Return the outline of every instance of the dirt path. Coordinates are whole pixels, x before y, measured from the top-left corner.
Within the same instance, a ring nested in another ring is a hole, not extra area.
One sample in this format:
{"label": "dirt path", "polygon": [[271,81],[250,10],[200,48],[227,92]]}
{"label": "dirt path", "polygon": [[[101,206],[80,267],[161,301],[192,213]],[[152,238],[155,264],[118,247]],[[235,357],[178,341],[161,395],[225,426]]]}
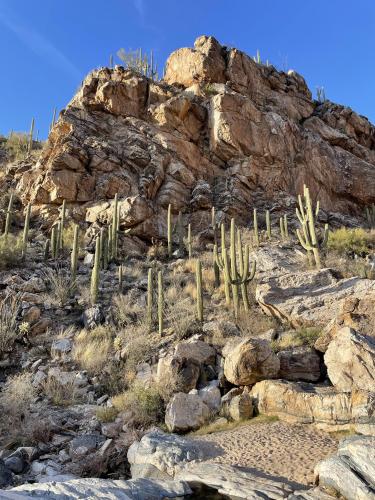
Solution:
{"label": "dirt path", "polygon": [[193,438],[213,444],[221,450],[221,454],[209,461],[255,468],[273,476],[280,476],[299,483],[312,484],[314,466],[321,460],[334,453],[337,449],[337,440],[331,435],[318,431],[311,426],[303,425],[293,425],[277,421],[278,422],[246,424],[232,429]]}

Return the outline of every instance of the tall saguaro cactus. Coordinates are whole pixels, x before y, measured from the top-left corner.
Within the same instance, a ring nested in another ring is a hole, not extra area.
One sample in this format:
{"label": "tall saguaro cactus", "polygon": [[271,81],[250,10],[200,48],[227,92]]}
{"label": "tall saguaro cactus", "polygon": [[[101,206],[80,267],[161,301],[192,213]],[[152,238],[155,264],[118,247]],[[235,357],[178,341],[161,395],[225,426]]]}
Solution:
{"label": "tall saguaro cactus", "polygon": [[321,265],[320,250],[326,246],[328,239],[328,224],[325,224],[323,238],[319,243],[315,226],[316,222],[316,218],[319,212],[319,201],[317,202],[315,212],[313,209],[309,191],[309,190],[304,184],[303,200],[301,195],[298,196],[298,203],[299,207],[296,208],[296,214],[302,227],[296,230],[297,237],[301,245],[306,251],[308,255],[312,252],[314,257],[316,268],[320,269]]}
{"label": "tall saguaro cactus", "polygon": [[153,322],[153,269],[149,268],[148,273],[148,277],[147,298],[147,323],[150,331],[151,331]]}
{"label": "tall saguaro cactus", "polygon": [[163,277],[161,269],[158,273],[158,327],[160,336],[164,335],[163,334],[164,324],[164,298],[163,281]]}
{"label": "tall saguaro cactus", "polygon": [[51,233],[51,255],[53,259],[56,259],[57,257],[58,237],[58,225],[56,224],[52,226]]}
{"label": "tall saguaro cactus", "polygon": [[192,239],[191,224],[189,223],[188,227],[187,244],[188,256],[190,260],[192,257]]}
{"label": "tall saguaro cactus", "polygon": [[258,223],[257,214],[257,210],[255,207],[253,210],[253,222],[254,230],[253,228],[254,234],[254,242],[256,246],[259,246],[259,238]]}
{"label": "tall saguaro cactus", "polygon": [[271,226],[270,211],[268,210],[266,210],[266,227],[267,237],[270,241],[272,236],[271,231]]}
{"label": "tall saguaro cactus", "polygon": [[287,216],[286,214],[282,217],[280,217],[279,221],[280,227],[280,231],[281,239],[284,240],[288,240],[289,236],[288,227],[288,223]]}
{"label": "tall saguaro cactus", "polygon": [[[214,240],[214,245],[217,245],[218,241],[218,225],[216,221],[216,214],[215,207],[212,207],[212,216],[211,223],[213,232]],[[214,285],[217,289],[220,285],[220,270],[215,258],[215,255],[213,255],[213,259],[214,279]]]}
{"label": "tall saguaro cactus", "polygon": [[202,280],[202,272],[201,263],[199,259],[197,259],[196,264],[196,285],[197,299],[196,297],[197,305],[197,317],[198,321],[202,323],[203,321],[203,301]]}
{"label": "tall saguaro cactus", "polygon": [[118,198],[118,194],[116,193],[114,200],[113,210],[112,221],[112,241],[111,258],[116,259],[118,255],[118,242],[119,220],[119,215]]}
{"label": "tall saguaro cactus", "polygon": [[30,202],[27,206],[26,211],[24,227],[23,235],[22,248],[22,257],[23,259],[27,256],[26,255],[28,240],[28,236],[30,223],[31,209],[31,204]]}
{"label": "tall saguaro cactus", "polygon": [[95,250],[94,265],[92,270],[91,279],[91,285],[90,289],[91,293],[91,300],[93,305],[97,303],[98,297],[99,288],[100,268],[100,239],[98,236],[96,239]]}
{"label": "tall saguaro cactus", "polygon": [[29,135],[28,144],[28,151],[27,149],[28,154],[30,154],[32,150],[33,146],[33,140],[35,124],[35,120],[36,119],[32,118]]}
{"label": "tall saguaro cactus", "polygon": [[185,250],[184,243],[184,227],[183,225],[182,214],[180,210],[178,214],[177,225],[178,241],[180,253],[183,255]]}
{"label": "tall saguaro cactus", "polygon": [[[224,267],[225,261],[221,267],[218,258],[217,249],[216,251],[215,260],[220,268],[224,275],[224,291],[226,300],[226,304],[229,305],[231,301],[230,290],[230,283],[225,278],[225,271],[223,265]],[[223,223],[221,225],[221,253],[222,257],[226,252],[226,248],[225,227]],[[215,253],[215,245],[214,247],[214,255]]]}
{"label": "tall saguaro cactus", "polygon": [[60,217],[59,232],[59,236],[58,247],[59,251],[62,251],[63,247],[64,234],[64,230],[66,214],[66,202],[64,199],[60,210]]}
{"label": "tall saguaro cactus", "polygon": [[14,199],[13,192],[10,196],[7,210],[5,226],[4,235],[6,239],[8,235],[10,230],[12,217],[13,201]]}

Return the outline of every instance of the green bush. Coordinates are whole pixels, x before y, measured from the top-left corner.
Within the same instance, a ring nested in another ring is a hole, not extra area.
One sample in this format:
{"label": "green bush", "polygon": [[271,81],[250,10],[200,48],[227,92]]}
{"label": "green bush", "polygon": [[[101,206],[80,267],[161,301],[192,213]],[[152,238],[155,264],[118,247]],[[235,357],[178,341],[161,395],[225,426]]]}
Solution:
{"label": "green bush", "polygon": [[341,255],[354,255],[352,254],[360,255],[367,254],[374,248],[375,240],[375,234],[371,232],[366,231],[362,228],[349,229],[345,227],[329,232],[328,245],[328,249],[336,252]]}

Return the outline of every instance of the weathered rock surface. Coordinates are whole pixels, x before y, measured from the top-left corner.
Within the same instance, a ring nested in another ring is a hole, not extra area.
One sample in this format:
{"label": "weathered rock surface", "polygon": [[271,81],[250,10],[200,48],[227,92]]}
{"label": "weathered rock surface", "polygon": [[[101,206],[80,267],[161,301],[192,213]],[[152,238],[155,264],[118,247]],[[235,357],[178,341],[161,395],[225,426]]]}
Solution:
{"label": "weathered rock surface", "polygon": [[73,207],[78,218],[86,215],[88,221],[106,222],[112,212],[108,201],[119,193],[121,227],[132,227],[132,234],[149,238],[165,236],[165,209],[170,202],[176,211],[190,212],[195,227],[206,223],[212,203],[226,212],[235,213],[239,221],[249,218],[249,207],[256,201],[297,194],[304,183],[308,184],[314,197],[318,192],[323,209],[348,213],[353,212],[362,213],[362,207],[375,201],[374,151],[375,137],[374,128],[367,119],[356,114],[350,109],[329,102],[321,103],[314,102],[303,78],[294,71],[278,72],[274,67],[255,63],[251,58],[236,49],[221,46],[214,38],[202,36],[196,40],[194,48],[183,48],[173,53],[167,62],[165,81],[156,82],[116,65],[115,69],[103,68],[90,73],[51,131],[47,145],[35,167],[25,170],[18,183],[18,189],[25,201],[30,200],[37,206],[60,203],[63,198]]}
{"label": "weathered rock surface", "polygon": [[165,433],[161,431],[156,431],[145,434],[140,441],[133,442],[128,451],[128,460],[131,466],[132,478],[147,477],[168,478],[173,477],[176,466],[193,460],[203,460],[206,456],[205,451],[199,443],[176,435]]}
{"label": "weathered rock surface", "polygon": [[210,408],[206,405],[198,394],[192,394],[178,393],[173,396],[166,407],[165,418],[165,422],[169,431],[174,432],[186,432],[200,428],[208,419],[210,415]]}
{"label": "weathered rock surface", "polygon": [[300,347],[296,347],[286,350],[280,351],[277,355],[280,361],[280,370],[279,374],[280,378],[292,381],[301,381],[314,382],[318,381],[321,375],[320,366],[320,357],[314,349],[302,346]]}
{"label": "weathered rock surface", "polygon": [[303,325],[314,326],[320,325],[324,326],[336,316],[344,301],[350,297],[361,298],[375,291],[375,281],[356,277],[345,279],[337,279],[329,268],[316,271],[311,271],[287,273],[274,277],[268,277],[259,283],[256,290],[256,299],[266,313],[292,325],[296,327]]}
{"label": "weathered rock surface", "polygon": [[330,343],[324,357],[324,361],[326,365],[329,378],[337,390],[346,392],[350,392],[355,388],[373,392],[375,393],[375,339],[361,335],[349,327],[345,327],[338,332]]}
{"label": "weathered rock surface", "polygon": [[124,500],[137,500],[141,498],[146,498],[150,500],[161,500],[169,498],[182,498],[191,493],[191,489],[186,483],[175,481],[165,481],[146,479],[138,479],[126,481],[120,480],[113,480],[93,478],[83,478],[64,482],[52,482],[40,484],[27,484],[14,488],[7,492],[1,492],[1,497],[5,499],[14,500],[20,500],[37,498],[53,500],[93,498]]}
{"label": "weathered rock surface", "polygon": [[371,437],[362,437],[354,436],[343,440],[340,444],[337,455],[329,458],[319,463],[315,469],[316,482],[322,487],[332,490],[348,500],[369,499],[375,499],[375,438]]}
{"label": "weathered rock surface", "polygon": [[375,434],[375,399],[373,393],[362,391],[355,391],[351,394],[343,392],[336,392],[334,388],[326,386],[320,386],[307,383],[299,383],[276,380],[268,380],[257,383],[250,392],[258,412],[270,415],[275,415],[284,420],[292,422],[309,423],[314,423],[320,428],[329,431],[333,430],[354,428],[357,432],[368,434]]}
{"label": "weathered rock surface", "polygon": [[269,342],[265,340],[254,338],[247,338],[238,343],[233,347],[231,341],[226,345],[223,351],[223,356],[225,357],[224,368],[224,374],[228,381],[236,385],[250,385],[264,379],[273,378],[277,377],[280,366],[280,362],[277,356],[272,350]]}

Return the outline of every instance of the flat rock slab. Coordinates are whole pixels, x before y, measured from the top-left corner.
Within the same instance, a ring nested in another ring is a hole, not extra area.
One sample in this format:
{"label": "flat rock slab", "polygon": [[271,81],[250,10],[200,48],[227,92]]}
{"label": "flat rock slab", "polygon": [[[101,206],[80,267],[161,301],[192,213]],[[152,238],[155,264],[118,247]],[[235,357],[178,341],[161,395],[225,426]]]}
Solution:
{"label": "flat rock slab", "polygon": [[293,492],[293,488],[288,482],[276,479],[261,473],[257,471],[224,464],[198,463],[192,463],[184,465],[176,474],[175,479],[193,484],[200,483],[215,489],[220,493],[238,499],[282,499],[287,498]]}
{"label": "flat rock slab", "polygon": [[256,299],[266,314],[278,318],[284,322],[289,322],[293,327],[306,326],[324,326],[335,317],[341,309],[344,301],[350,297],[360,298],[375,290],[375,281],[356,277],[345,279],[337,279],[329,268],[321,270],[285,273],[281,275],[262,279],[257,286],[256,293]]}
{"label": "flat rock slab", "polygon": [[86,479],[77,479],[65,482],[52,482],[40,484],[26,484],[0,493],[0,498],[10,500],[20,500],[40,498],[46,500],[98,499],[105,500],[157,500],[181,498],[192,493],[187,483],[180,481],[165,481],[146,479],[139,479],[126,481],[120,480],[112,480],[93,478]]}

